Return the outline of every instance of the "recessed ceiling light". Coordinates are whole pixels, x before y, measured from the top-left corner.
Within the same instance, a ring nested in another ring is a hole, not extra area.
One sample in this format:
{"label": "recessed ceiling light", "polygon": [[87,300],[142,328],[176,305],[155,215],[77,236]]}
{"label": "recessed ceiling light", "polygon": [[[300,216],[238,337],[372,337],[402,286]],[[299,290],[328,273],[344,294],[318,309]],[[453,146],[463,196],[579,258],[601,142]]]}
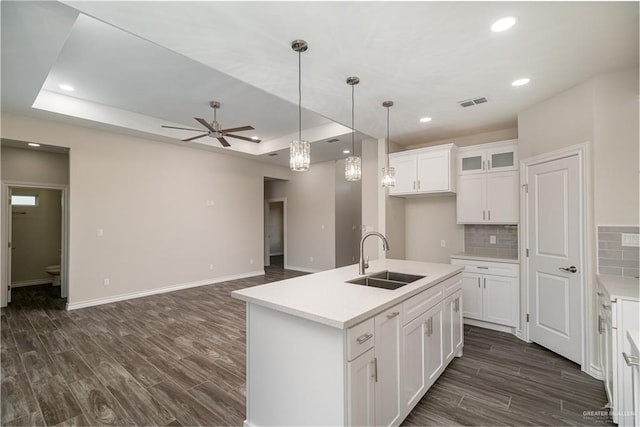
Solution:
{"label": "recessed ceiling light", "polygon": [[430,117],[423,117],[418,120],[422,123],[426,123],[431,121],[433,119]]}
{"label": "recessed ceiling light", "polygon": [[34,147],[40,147],[40,144],[36,143],[28,143],[29,146]]}
{"label": "recessed ceiling light", "polygon": [[343,150],[343,153],[346,154],[350,154],[350,150]]}
{"label": "recessed ceiling light", "polygon": [[491,25],[491,30],[494,32],[502,32],[507,30],[513,26],[516,22],[516,18],[512,17],[505,17],[500,19],[493,23],[492,27]]}
{"label": "recessed ceiling light", "polygon": [[251,139],[253,140],[257,140],[260,138],[257,136],[252,136]]}
{"label": "recessed ceiling light", "polygon": [[518,87],[516,86],[522,86],[527,84],[531,81],[530,80],[529,78],[520,78],[522,79],[518,79],[512,82],[512,86]]}
{"label": "recessed ceiling light", "polygon": [[60,83],[59,88],[65,91],[72,92],[73,92],[75,88],[68,84],[61,84]]}

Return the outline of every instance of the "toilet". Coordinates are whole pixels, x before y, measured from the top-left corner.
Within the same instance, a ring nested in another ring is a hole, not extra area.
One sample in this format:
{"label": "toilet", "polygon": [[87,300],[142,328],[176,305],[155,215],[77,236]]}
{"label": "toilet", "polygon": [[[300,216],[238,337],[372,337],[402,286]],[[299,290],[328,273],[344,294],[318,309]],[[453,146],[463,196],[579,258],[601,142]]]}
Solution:
{"label": "toilet", "polygon": [[60,265],[53,265],[46,267],[45,271],[50,275],[53,276],[52,286],[60,286],[61,282],[60,276],[61,272],[61,270]]}

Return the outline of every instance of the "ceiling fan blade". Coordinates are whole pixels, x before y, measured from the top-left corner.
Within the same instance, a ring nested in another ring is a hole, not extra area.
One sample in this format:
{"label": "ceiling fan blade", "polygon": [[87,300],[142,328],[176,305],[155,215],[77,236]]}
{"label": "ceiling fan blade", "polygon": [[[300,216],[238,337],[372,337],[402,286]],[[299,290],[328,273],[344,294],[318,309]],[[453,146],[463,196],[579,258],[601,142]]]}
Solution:
{"label": "ceiling fan blade", "polygon": [[207,128],[209,130],[212,132],[217,132],[205,119],[199,118],[193,118]]}
{"label": "ceiling fan blade", "polygon": [[230,147],[230,145],[226,140],[224,137],[219,137],[217,138],[224,147]]}
{"label": "ceiling fan blade", "polygon": [[254,139],[242,136],[230,134],[225,133],[224,136],[230,137],[257,143],[261,142],[262,141],[258,139]]}
{"label": "ceiling fan blade", "polygon": [[225,133],[229,132],[233,132],[250,130],[254,130],[255,129],[251,126],[244,126],[240,127],[226,129],[222,129],[219,131]]}
{"label": "ceiling fan blade", "polygon": [[184,142],[186,142],[194,140],[208,135],[208,133],[206,133],[197,136],[181,140]]}
{"label": "ceiling fan blade", "polygon": [[194,129],[188,128],[178,127],[163,125],[161,127],[165,128],[176,129],[184,130],[195,131],[202,132],[202,129]]}

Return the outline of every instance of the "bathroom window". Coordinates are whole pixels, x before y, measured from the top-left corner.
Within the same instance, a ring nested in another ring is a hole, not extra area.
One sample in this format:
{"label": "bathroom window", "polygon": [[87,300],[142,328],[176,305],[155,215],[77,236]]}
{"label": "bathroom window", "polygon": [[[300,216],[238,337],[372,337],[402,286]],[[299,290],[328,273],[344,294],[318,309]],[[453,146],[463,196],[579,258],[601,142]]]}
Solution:
{"label": "bathroom window", "polygon": [[11,195],[11,202],[12,206],[23,206],[38,207],[38,195]]}

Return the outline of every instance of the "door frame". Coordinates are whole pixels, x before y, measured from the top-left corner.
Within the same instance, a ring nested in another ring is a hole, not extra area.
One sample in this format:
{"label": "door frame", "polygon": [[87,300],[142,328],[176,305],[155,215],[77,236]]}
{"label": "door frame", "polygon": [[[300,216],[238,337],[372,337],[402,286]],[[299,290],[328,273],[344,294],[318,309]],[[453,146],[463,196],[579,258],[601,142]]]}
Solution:
{"label": "door frame", "polygon": [[16,181],[2,181],[2,196],[1,209],[4,214],[1,219],[1,226],[3,231],[0,245],[2,248],[2,264],[5,273],[0,276],[0,306],[5,307],[8,302],[8,295],[11,278],[10,251],[8,247],[8,237],[10,233],[12,224],[11,207],[9,202],[10,190],[15,187],[22,188],[37,188],[57,190],[61,191],[62,202],[61,247],[61,296],[65,298],[69,298],[69,282],[68,278],[69,274],[69,185],[63,185],[32,182]]}
{"label": "door frame", "polygon": [[276,202],[283,202],[283,248],[284,268],[286,269],[288,264],[287,263],[287,200],[285,196],[284,198],[275,198],[265,199],[264,210],[264,223],[263,227],[264,237],[263,236],[264,244],[264,266],[270,266],[270,252],[268,235],[269,219],[269,204]]}
{"label": "door frame", "polygon": [[593,257],[594,251],[593,223],[593,213],[591,159],[591,145],[589,141],[520,160],[520,178],[521,186],[520,209],[520,218],[522,226],[519,232],[519,240],[524,243],[520,245],[521,273],[521,311],[522,338],[530,343],[529,324],[526,320],[526,316],[529,311],[529,272],[530,268],[527,254],[529,229],[530,225],[528,215],[528,168],[535,165],[569,157],[577,156],[578,160],[580,194],[579,211],[580,230],[579,234],[580,240],[579,268],[581,272],[580,297],[582,349],[582,358],[581,370],[600,380],[602,376],[601,369],[593,363],[591,348],[596,328],[594,318],[595,309],[594,304],[594,296],[596,288]]}

